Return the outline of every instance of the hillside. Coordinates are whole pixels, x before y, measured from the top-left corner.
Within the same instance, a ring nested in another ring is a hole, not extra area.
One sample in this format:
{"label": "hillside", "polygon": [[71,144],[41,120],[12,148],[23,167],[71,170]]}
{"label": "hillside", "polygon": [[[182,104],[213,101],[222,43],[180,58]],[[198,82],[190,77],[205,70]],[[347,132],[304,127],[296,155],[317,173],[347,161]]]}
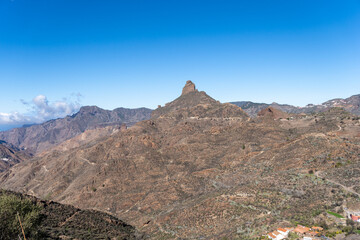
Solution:
{"label": "hillside", "polygon": [[[12,218],[16,219],[16,215],[10,217],[9,214],[19,212],[23,221],[23,226],[28,239],[115,239],[130,240],[143,239],[142,234],[136,231],[135,228],[112,216],[95,210],[82,210],[69,205],[64,205],[53,201],[41,200],[31,196],[7,191],[0,191],[0,204],[10,212],[5,213],[0,210],[0,214],[7,214],[0,217],[1,225],[0,229],[3,231],[9,231],[9,229],[2,229],[10,222],[3,222],[5,217],[9,220]],[[26,213],[30,207],[36,210],[31,213],[34,220],[31,227],[27,223],[28,219],[21,215]],[[0,234],[0,239],[13,239],[9,236],[4,236],[2,231]],[[18,225],[18,221],[14,221]],[[21,210],[20,206],[24,207]],[[19,234],[21,234],[19,227]],[[13,207],[18,206],[18,208]]]}
{"label": "hillside", "polygon": [[151,110],[144,108],[133,109],[117,108],[111,111],[102,109],[95,106],[85,106],[80,109],[79,112],[71,116],[48,121],[44,123],[25,127],[12,129],[8,131],[0,132],[0,139],[9,143],[21,149],[25,149],[29,152],[36,154],[49,149],[59,144],[84,132],[85,130],[114,125],[120,126],[123,122],[129,126],[130,126],[139,121],[145,120],[150,118]]}
{"label": "hillside", "polygon": [[[356,175],[349,174],[349,169],[360,173],[360,123],[359,118],[339,108],[333,108],[318,114],[277,119],[264,117],[252,119],[240,108],[232,104],[221,104],[188,82],[179,98],[153,111],[152,118],[138,123],[127,129],[63,152],[55,151],[49,152],[32,160],[18,164],[0,175],[0,187],[26,193],[42,198],[47,196],[54,200],[84,209],[93,208],[109,213],[120,218],[156,239],[220,239],[224,237],[232,239],[247,239],[257,237],[279,227],[293,226],[297,223],[306,224],[334,224],[326,217],[326,210],[336,211],[350,200],[357,201],[360,188]],[[286,113],[276,112],[280,116]]]}

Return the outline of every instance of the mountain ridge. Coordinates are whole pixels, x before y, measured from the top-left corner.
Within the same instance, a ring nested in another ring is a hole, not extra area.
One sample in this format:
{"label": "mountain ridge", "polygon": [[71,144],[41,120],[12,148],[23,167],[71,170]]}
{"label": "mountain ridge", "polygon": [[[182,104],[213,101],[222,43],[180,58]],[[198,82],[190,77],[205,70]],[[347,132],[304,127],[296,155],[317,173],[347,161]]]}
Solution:
{"label": "mountain ridge", "polygon": [[360,115],[360,94],[356,94],[347,98],[337,98],[329,100],[321,104],[316,105],[312,104],[308,104],[303,107],[299,107],[287,104],[271,103],[272,104],[263,103],[259,103],[248,101],[241,101],[229,102],[236,105],[240,107],[252,117],[256,117],[258,113],[263,109],[268,107],[272,107],[278,109],[287,113],[298,114],[304,113],[308,114],[322,112],[334,107],[340,107],[351,113],[356,115]]}
{"label": "mountain ridge", "polygon": [[0,139],[12,144],[17,147],[23,150],[26,150],[34,154],[36,154],[49,149],[64,141],[76,136],[88,129],[92,129],[98,127],[103,127],[113,125],[120,125],[124,123],[130,126],[139,121],[149,119],[152,110],[145,108],[130,109],[124,108],[117,108],[113,110],[105,110],[95,106],[84,106],[76,113],[70,116],[63,118],[54,119],[43,123],[9,130],[0,132]]}

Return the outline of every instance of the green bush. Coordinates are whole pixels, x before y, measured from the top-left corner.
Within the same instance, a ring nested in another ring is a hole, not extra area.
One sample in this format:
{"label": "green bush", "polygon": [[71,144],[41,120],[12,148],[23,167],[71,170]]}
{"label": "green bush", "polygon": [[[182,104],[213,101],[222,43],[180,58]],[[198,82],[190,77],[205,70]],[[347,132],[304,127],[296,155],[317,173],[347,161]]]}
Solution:
{"label": "green bush", "polygon": [[0,196],[0,238],[5,240],[10,239],[16,239],[22,235],[18,214],[19,214],[24,231],[27,238],[33,239],[38,237],[38,233],[37,229],[41,219],[40,209],[37,205],[32,203],[29,199],[22,199],[13,194],[7,194],[3,192]]}

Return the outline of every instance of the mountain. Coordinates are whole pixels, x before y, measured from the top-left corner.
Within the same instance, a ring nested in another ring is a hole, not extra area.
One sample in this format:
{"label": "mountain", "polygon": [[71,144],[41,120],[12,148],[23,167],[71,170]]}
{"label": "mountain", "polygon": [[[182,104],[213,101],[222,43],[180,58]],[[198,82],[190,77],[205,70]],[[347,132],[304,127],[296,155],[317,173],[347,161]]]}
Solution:
{"label": "mountain", "polygon": [[21,151],[12,145],[0,140],[0,172],[2,172],[6,170],[12,166],[23,161],[30,159],[31,156]]}
{"label": "mountain", "polygon": [[343,108],[347,111],[356,115],[360,115],[360,94],[356,95],[354,95],[348,98],[344,99],[339,98],[330,100],[322,104],[324,106],[328,108],[331,107],[339,107]]}
{"label": "mountain", "polygon": [[184,88],[180,97],[162,107],[161,106],[153,111],[151,115],[153,119],[166,117],[175,119],[180,120],[186,118],[212,118],[239,117],[243,119],[247,119],[248,117],[246,113],[240,108],[232,104],[222,104],[218,101],[215,100],[202,91],[200,92],[196,89],[194,84],[189,80],[184,87]]}
{"label": "mountain", "polygon": [[[38,220],[34,222],[35,226],[32,226],[32,231],[26,231],[28,240],[30,234],[37,234],[36,238],[29,239],[117,239],[128,240],[143,239],[142,234],[136,231],[135,228],[108,214],[93,210],[82,210],[69,205],[64,205],[56,202],[45,200],[41,200],[32,196],[8,191],[0,191],[0,199],[2,208],[8,208],[18,206],[17,212],[25,212],[31,207],[38,210],[39,215]],[[10,230],[1,228],[7,226],[10,212],[4,213],[8,219],[0,218],[1,225],[0,229],[6,231]],[[0,239],[16,239],[8,236],[4,236],[1,232]],[[25,230],[30,227],[23,223]],[[31,217],[36,217],[33,210]],[[16,211],[12,217],[16,219]],[[18,207],[22,205],[23,209]],[[29,220],[22,217],[23,220]]]}
{"label": "mountain", "polygon": [[139,121],[149,119],[152,110],[145,108],[131,109],[121,108],[117,108],[111,111],[109,110],[105,110],[95,106],[85,106],[80,109],[79,112],[71,116],[48,121],[41,124],[12,129],[8,131],[0,132],[0,140],[3,140],[21,149],[25,149],[29,152],[36,154],[49,149],[59,144],[64,141],[74,137],[82,133],[86,130],[101,127],[115,125],[119,126],[124,123],[130,126]]}
{"label": "mountain", "polygon": [[[114,215],[155,239],[253,239],[281,227],[292,227],[297,224],[327,226],[337,232],[340,228],[327,212],[340,212],[350,201],[357,201],[360,191],[359,177],[360,169],[360,119],[338,107],[317,114],[307,115],[297,115],[287,118],[266,117],[250,118],[241,108],[229,103],[223,104],[213,99],[204,92],[198,91],[192,82],[187,82],[180,97],[153,111],[151,119],[139,122],[128,129],[124,129],[64,151],[50,151],[36,157],[30,161],[23,162],[0,174],[0,187],[29,194],[42,198],[46,197],[64,204],[70,204],[82,209],[96,209]],[[285,114],[276,110],[275,116]]]}
{"label": "mountain", "polygon": [[308,114],[315,113],[323,112],[328,110],[334,107],[338,107],[342,108],[351,113],[356,115],[360,115],[360,95],[354,95],[348,98],[344,99],[339,98],[330,100],[323,103],[319,105],[309,104],[304,107],[298,107],[290,105],[274,103],[270,104],[262,103],[255,103],[248,101],[230,102],[240,107],[252,117],[256,117],[258,113],[263,109],[268,107],[272,107],[280,110],[287,113],[297,114],[304,113]]}

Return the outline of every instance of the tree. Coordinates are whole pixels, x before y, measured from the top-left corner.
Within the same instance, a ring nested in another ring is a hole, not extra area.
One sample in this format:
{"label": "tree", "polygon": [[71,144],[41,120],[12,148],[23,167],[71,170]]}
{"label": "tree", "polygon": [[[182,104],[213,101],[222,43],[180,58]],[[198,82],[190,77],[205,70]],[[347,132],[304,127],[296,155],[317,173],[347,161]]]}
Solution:
{"label": "tree", "polygon": [[5,240],[9,239],[17,239],[18,235],[22,235],[19,221],[19,217],[20,217],[23,229],[27,238],[37,238],[38,232],[37,228],[41,220],[40,207],[33,203],[28,199],[23,199],[13,194],[8,194],[4,192],[0,195],[0,238]]}

